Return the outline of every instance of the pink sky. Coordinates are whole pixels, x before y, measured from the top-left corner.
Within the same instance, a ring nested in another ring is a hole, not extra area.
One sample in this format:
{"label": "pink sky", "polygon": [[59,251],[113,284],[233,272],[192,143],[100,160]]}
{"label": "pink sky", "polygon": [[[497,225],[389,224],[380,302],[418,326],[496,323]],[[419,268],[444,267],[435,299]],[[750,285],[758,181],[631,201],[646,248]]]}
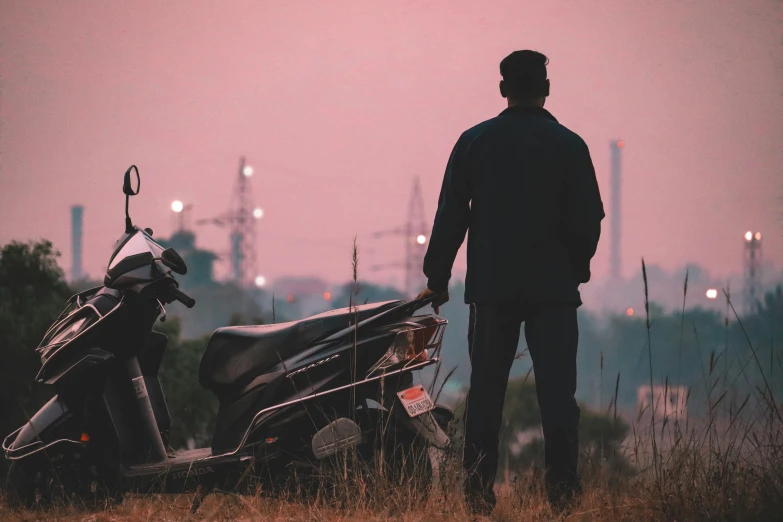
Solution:
{"label": "pink sky", "polygon": [[[396,226],[404,221],[413,175],[421,176],[428,224],[433,217],[445,162],[459,133],[505,108],[497,90],[499,60],[514,49],[533,48],[549,55],[552,95],[546,107],[590,145],[607,209],[609,196],[609,141],[624,138],[623,258],[625,275],[636,271],[641,257],[670,269],[693,261],[720,275],[741,269],[742,235],[748,228],[763,232],[767,260],[783,261],[783,86],[782,6],[775,0],[555,1],[368,1],[96,2],[4,0],[0,8],[0,242],[46,237],[63,253],[62,267],[70,269],[70,205],[85,204],[85,270],[94,277],[103,276],[111,245],[123,228],[122,173],[132,162],[140,166],[143,192],[131,202],[134,221],[166,236],[173,230],[170,202],[178,198],[194,205],[194,218],[214,216],[228,209],[239,155],[256,168],[253,184],[256,202],[266,211],[258,231],[259,270],[270,280],[284,275],[317,275],[336,282],[350,277],[350,239],[358,232],[363,266],[396,260],[402,255],[400,240],[373,240],[361,235]],[[199,232],[199,245],[226,252],[229,243],[224,231],[207,227]],[[608,219],[593,269],[599,277],[608,273]],[[366,277],[385,282],[402,274],[363,272]],[[464,252],[455,268],[465,270]]]}

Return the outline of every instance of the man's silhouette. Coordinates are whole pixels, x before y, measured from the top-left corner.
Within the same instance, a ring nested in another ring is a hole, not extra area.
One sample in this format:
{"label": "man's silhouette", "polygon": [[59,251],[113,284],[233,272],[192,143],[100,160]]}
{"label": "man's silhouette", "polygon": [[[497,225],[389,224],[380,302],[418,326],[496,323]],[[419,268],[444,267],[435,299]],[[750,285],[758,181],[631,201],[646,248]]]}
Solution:
{"label": "man's silhouette", "polygon": [[496,503],[493,488],[497,469],[499,434],[505,393],[523,322],[528,349],[532,359],[545,443],[546,489],[554,506],[567,506],[580,490],[577,473],[579,409],[574,397],[576,388],[577,310],[581,303],[578,285],[590,280],[590,262],[596,251],[604,211],[588,147],[580,137],[563,126],[543,107],[550,88],[546,67],[548,59],[537,51],[515,51],[500,63],[500,94],[509,101],[503,113],[464,132],[456,143],[446,169],[424,269],[429,284],[420,296],[436,294],[435,309],[448,300],[448,285],[455,256],[468,232],[468,267],[465,285],[465,302],[470,304],[469,346],[472,369],[466,411],[464,466],[469,473],[465,494],[473,511],[489,513]]}

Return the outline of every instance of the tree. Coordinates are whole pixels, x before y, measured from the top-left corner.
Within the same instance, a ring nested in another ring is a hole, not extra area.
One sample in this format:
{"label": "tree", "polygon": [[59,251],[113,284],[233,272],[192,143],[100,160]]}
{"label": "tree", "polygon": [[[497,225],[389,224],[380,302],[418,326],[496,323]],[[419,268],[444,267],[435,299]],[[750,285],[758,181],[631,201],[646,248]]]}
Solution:
{"label": "tree", "polygon": [[34,349],[62,310],[72,291],[65,282],[63,272],[57,264],[56,259],[59,255],[48,241],[25,243],[13,242],[0,248],[0,355],[5,363],[0,368],[0,428],[3,437],[24,423],[51,395],[51,390],[36,384],[34,378],[40,368],[40,358]]}

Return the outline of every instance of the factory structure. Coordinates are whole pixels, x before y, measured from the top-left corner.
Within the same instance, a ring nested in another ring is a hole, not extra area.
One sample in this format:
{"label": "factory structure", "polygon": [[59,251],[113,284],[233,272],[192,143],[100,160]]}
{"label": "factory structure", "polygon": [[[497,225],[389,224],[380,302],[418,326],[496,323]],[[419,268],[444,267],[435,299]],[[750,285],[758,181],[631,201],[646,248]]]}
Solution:
{"label": "factory structure", "polygon": [[[187,220],[193,206],[176,200],[171,207],[177,217],[177,226],[170,238],[156,238],[161,244],[175,248],[183,257],[188,265],[187,286],[197,287],[217,284],[214,267],[217,261],[228,261],[231,282],[240,289],[257,290],[267,286],[266,278],[258,271],[256,226],[265,213],[254,201],[251,181],[255,170],[241,157],[234,178],[235,186],[230,207],[227,211],[216,216],[195,221],[196,226],[216,226],[227,230],[227,248],[225,253],[217,253],[196,247],[196,235]],[[637,280],[623,280],[622,249],[622,206],[623,166],[622,157],[626,144],[622,138],[610,141],[610,198],[607,211],[609,226],[609,279],[584,287],[585,296],[607,311],[632,315],[641,309],[638,303],[621,303],[622,296],[638,290]],[[402,239],[402,258],[369,267],[373,271],[400,270],[404,283],[402,290],[406,296],[413,297],[426,283],[422,270],[424,256],[427,249],[429,230],[419,178],[414,176],[404,223],[396,227],[373,233],[372,240]],[[734,290],[738,309],[747,314],[754,313],[762,296],[762,234],[756,230],[744,233],[741,288]],[[79,282],[87,279],[83,263],[85,206],[74,204],[71,208],[71,253],[70,282]],[[299,298],[317,296],[327,301],[331,299],[331,291],[325,282],[312,280],[296,282],[297,277],[280,281],[278,298],[290,303]],[[729,286],[725,281],[713,281],[708,274],[690,273],[690,280],[706,305],[713,300],[716,309],[724,299],[723,290]],[[655,276],[656,268],[648,266],[648,274]]]}
{"label": "factory structure", "polygon": [[621,159],[622,150],[625,146],[625,141],[617,139],[611,142],[610,148],[611,152],[610,183],[611,196],[609,213],[610,229],[610,275],[613,280],[617,280],[622,278],[622,260],[621,255],[622,223],[621,219],[622,215],[622,182]]}

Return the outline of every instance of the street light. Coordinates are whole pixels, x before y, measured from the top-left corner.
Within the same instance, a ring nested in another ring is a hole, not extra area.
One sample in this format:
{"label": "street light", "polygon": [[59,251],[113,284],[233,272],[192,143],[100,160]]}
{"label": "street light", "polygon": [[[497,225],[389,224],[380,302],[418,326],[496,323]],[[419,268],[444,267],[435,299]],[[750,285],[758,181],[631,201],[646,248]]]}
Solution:
{"label": "street light", "polygon": [[262,218],[264,214],[263,210],[260,207],[256,207],[253,211],[253,217],[256,219],[260,219]]}
{"label": "street light", "polygon": [[184,209],[184,205],[182,201],[178,200],[176,200],[172,202],[171,207],[172,211],[179,213]]}
{"label": "street light", "polygon": [[254,282],[256,287],[260,288],[264,286],[266,283],[265,277],[264,277],[260,275],[256,277]]}
{"label": "street light", "polygon": [[421,245],[425,244],[425,243],[427,239],[425,235],[421,234],[422,235],[418,235],[416,239],[417,243]]}
{"label": "street light", "polygon": [[252,166],[247,165],[243,167],[242,174],[246,177],[250,177],[252,176],[254,171]]}
{"label": "street light", "polygon": [[761,234],[760,232],[756,232],[755,236],[754,236],[757,241],[760,241],[761,239]]}
{"label": "street light", "polygon": [[753,234],[751,231],[747,231],[744,236],[745,240],[747,241],[751,241],[753,238]]}

